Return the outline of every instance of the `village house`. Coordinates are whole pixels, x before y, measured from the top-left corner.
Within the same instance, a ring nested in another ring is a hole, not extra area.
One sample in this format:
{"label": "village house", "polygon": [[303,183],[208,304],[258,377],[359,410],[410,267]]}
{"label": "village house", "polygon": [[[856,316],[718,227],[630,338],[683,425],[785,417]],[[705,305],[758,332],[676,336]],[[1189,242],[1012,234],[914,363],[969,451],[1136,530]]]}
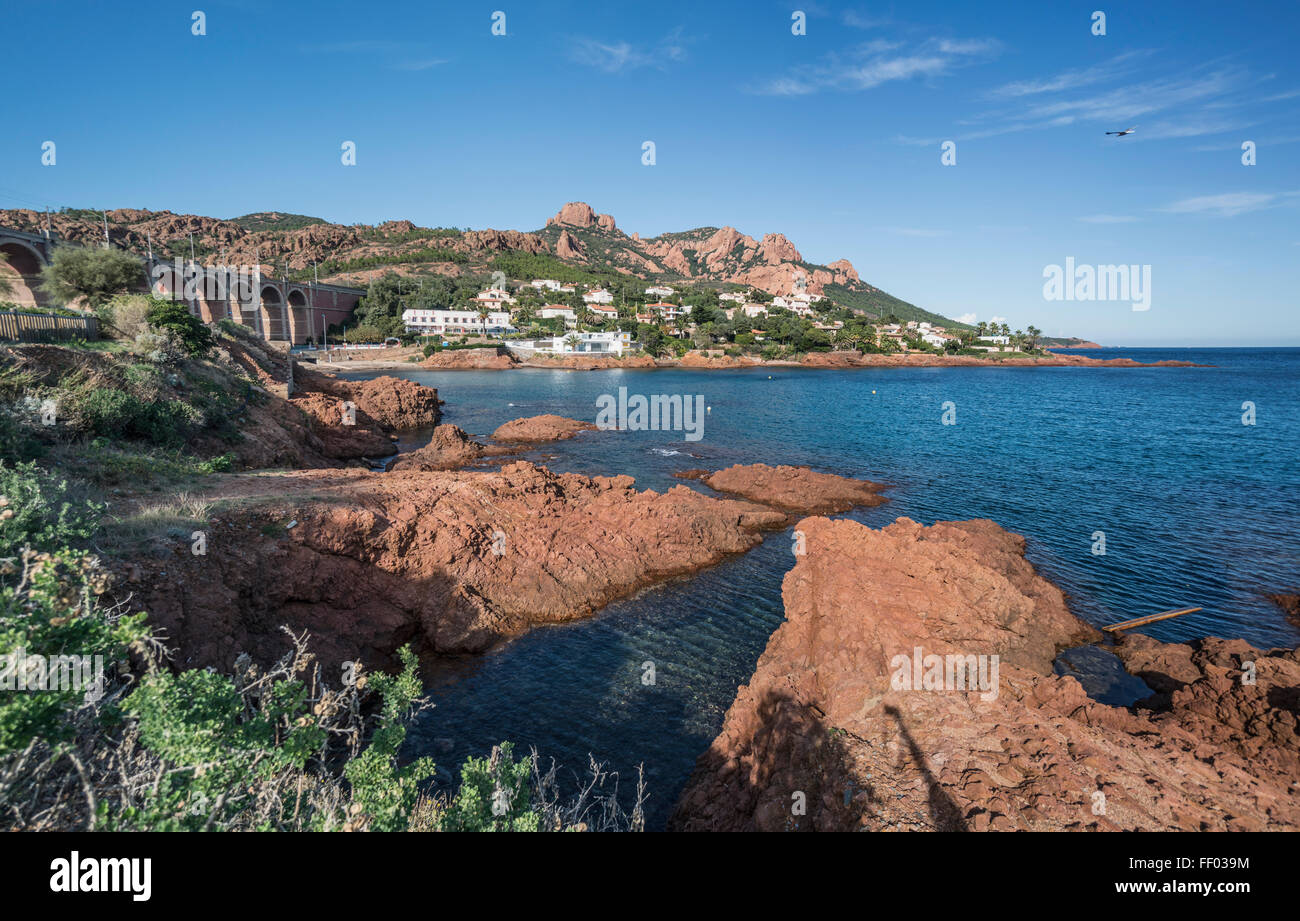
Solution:
{"label": "village house", "polygon": [[530,286],[539,290],[544,289],[552,291],[557,291],[561,290],[561,284],[558,280],[550,279],[535,279],[529,282]]}
{"label": "village house", "polygon": [[604,289],[597,289],[583,295],[584,302],[588,304],[598,304],[605,305],[612,304],[614,299],[613,294]]}
{"label": "village house", "polygon": [[666,320],[673,320],[690,313],[691,309],[691,305],[681,306],[665,302],[646,304],[646,310],[653,311],[661,316]]}
{"label": "village house", "polygon": [[510,314],[504,311],[489,312],[486,317],[481,316],[478,310],[444,310],[440,309],[422,310],[406,309],[401,316],[407,332],[425,335],[500,335],[517,331],[512,324]]}
{"label": "village house", "polygon": [[515,299],[504,290],[494,288],[482,292],[474,298],[475,305],[493,310],[501,309],[506,305],[515,303]]}
{"label": "village house", "polygon": [[590,304],[587,309],[594,319],[598,321],[616,320],[618,316],[617,309],[611,306],[596,304]]}
{"label": "village house", "polygon": [[651,296],[665,298],[673,295],[675,290],[671,287],[665,286],[653,286],[645,289],[645,294]]}
{"label": "village house", "polygon": [[536,317],[544,319],[550,319],[558,317],[564,320],[566,325],[570,327],[576,325],[577,318],[574,310],[564,305],[546,305],[536,311]]}
{"label": "village house", "polygon": [[630,333],[618,331],[608,332],[581,332],[540,339],[514,341],[509,344],[511,348],[531,352],[554,354],[604,354],[621,355],[639,345],[633,341]]}

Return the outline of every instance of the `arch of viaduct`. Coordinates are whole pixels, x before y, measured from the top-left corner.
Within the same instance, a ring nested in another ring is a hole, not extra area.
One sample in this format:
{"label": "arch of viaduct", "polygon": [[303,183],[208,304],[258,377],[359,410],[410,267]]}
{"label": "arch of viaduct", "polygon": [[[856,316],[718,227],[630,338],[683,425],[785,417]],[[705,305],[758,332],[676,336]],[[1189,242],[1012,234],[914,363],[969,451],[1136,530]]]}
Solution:
{"label": "arch of viaduct", "polygon": [[[263,275],[259,268],[240,269],[154,260],[145,265],[153,293],[184,301],[193,314],[209,324],[225,318],[244,325],[265,339],[299,345],[310,340],[320,342],[329,326],[348,321],[365,289],[338,285],[292,282]],[[50,262],[59,242],[56,237],[0,227],[0,277],[7,281],[10,292],[0,297],[24,307],[49,306],[49,298],[40,287],[41,269]]]}

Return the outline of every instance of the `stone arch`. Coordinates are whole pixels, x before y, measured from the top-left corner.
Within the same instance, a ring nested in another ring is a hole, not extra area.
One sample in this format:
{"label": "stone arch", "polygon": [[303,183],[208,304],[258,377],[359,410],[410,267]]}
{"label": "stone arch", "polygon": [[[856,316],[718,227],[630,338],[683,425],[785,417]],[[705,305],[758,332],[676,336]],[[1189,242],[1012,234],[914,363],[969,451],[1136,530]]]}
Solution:
{"label": "stone arch", "polygon": [[263,338],[270,340],[283,340],[288,338],[288,325],[286,319],[286,306],[280,290],[276,285],[264,284],[260,293],[261,307],[260,311],[262,327],[261,331]]}
{"label": "stone arch", "polygon": [[313,335],[309,299],[305,291],[298,287],[294,287],[289,290],[288,305],[289,335],[293,344],[301,344]]}
{"label": "stone arch", "polygon": [[0,262],[0,275],[12,290],[0,293],[0,299],[17,303],[20,307],[45,306],[49,299],[39,287],[44,260],[39,252],[24,242],[12,239],[0,241],[0,256],[4,257]]}

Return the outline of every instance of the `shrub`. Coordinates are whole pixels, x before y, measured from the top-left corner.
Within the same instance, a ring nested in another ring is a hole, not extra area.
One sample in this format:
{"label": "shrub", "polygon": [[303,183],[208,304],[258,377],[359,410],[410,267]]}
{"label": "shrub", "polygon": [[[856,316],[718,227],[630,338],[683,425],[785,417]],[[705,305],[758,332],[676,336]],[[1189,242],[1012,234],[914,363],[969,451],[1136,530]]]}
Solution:
{"label": "shrub", "polygon": [[100,320],[106,330],[112,333],[113,337],[130,342],[148,331],[147,315],[153,308],[155,299],[146,295],[118,295],[96,310]]}
{"label": "shrub", "polygon": [[193,315],[183,303],[154,298],[152,307],[146,315],[147,323],[154,329],[172,334],[190,356],[205,356],[210,351],[214,340],[211,332],[198,318]]}
{"label": "shrub", "polygon": [[79,544],[91,537],[97,526],[100,509],[75,499],[64,480],[30,462],[9,466],[0,460],[0,547],[2,552],[29,547],[39,551],[48,552]]}
{"label": "shrub", "polygon": [[191,404],[175,400],[145,401],[126,391],[110,386],[76,393],[70,400],[69,411],[76,427],[84,431],[110,438],[138,439],[163,446],[181,444],[204,424],[203,412]]}

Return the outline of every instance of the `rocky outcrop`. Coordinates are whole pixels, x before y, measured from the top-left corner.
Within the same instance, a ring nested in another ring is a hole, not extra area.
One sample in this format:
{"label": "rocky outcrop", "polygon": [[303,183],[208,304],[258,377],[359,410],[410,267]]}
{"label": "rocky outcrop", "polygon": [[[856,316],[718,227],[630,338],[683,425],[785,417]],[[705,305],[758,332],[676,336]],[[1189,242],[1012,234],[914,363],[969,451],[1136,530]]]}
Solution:
{"label": "rocky outcrop", "polygon": [[367,380],[351,381],[300,368],[295,374],[295,393],[291,402],[310,417],[313,432],[323,445],[322,452],[328,457],[343,460],[382,457],[397,453],[392,432],[437,424],[440,417],[439,401],[436,390],[405,379],[383,376]]}
{"label": "rocky outcrop", "polygon": [[420,362],[420,367],[430,370],[507,370],[514,367],[517,362],[506,349],[498,348],[480,348],[445,350],[434,353]]}
{"label": "rocky outcrop", "polygon": [[[1168,690],[1152,711],[1110,707],[1091,700],[1074,678],[1052,674],[1057,651],[1099,637],[1095,630],[1070,614],[1060,591],[1038,575],[1023,557],[1024,540],[985,520],[921,526],[905,518],[877,531],[853,522],[813,518],[798,522],[804,546],[783,586],[786,617],[727,713],[722,731],[699,762],[677,806],[672,827],[688,830],[1200,830],[1300,828],[1300,751],[1296,738],[1300,650],[1264,652],[1217,640],[1180,648],[1134,638],[1126,662]],[[1254,664],[1255,684],[1242,682],[1245,656]]]}
{"label": "rocky outcrop", "polygon": [[413,451],[402,454],[389,464],[388,471],[427,471],[450,470],[465,466],[483,458],[514,453],[514,449],[498,446],[488,446],[474,441],[459,427],[447,423],[436,427],[429,443]]}
{"label": "rocky outcrop", "polygon": [[169,558],[143,560],[124,588],[179,650],[177,665],[228,668],[240,650],[265,663],[283,654],[282,625],[312,634],[312,649],[329,670],[350,659],[382,666],[397,647],[410,641],[421,653],[472,654],[537,625],[574,620],[648,585],[696,571],[758,544],[762,530],[781,526],[783,515],[744,501],[714,499],[681,485],[663,493],[636,490],[630,477],[590,477],[560,474],[520,461],[495,472],[370,472],[342,470],[230,479],[224,485],[228,495],[247,487],[245,510],[213,519],[208,534],[208,554],[197,558],[182,541]]}
{"label": "rocky outcrop", "polygon": [[1279,607],[1293,622],[1300,623],[1300,593],[1294,592],[1287,593],[1272,593],[1265,596]]}
{"label": "rocky outcrop", "polygon": [[880,505],[888,500],[877,494],[886,487],[882,484],[814,471],[810,468],[786,465],[774,466],[759,464],[737,465],[698,478],[712,489],[774,507],[787,512],[803,514],[843,512],[855,507]]}
{"label": "rocky outcrop", "polygon": [[536,443],[570,439],[580,432],[597,430],[594,424],[553,414],[543,414],[538,416],[526,417],[510,421],[497,428],[491,436],[496,442],[511,442]]}
{"label": "rocky outcrop", "polygon": [[386,375],[366,380],[346,380],[315,372],[300,370],[296,372],[295,383],[299,390],[326,394],[341,400],[353,402],[380,426],[392,431],[436,425],[440,418],[440,401],[436,390],[406,379]]}
{"label": "rocky outcrop", "polygon": [[562,259],[571,259],[575,260],[583,258],[583,253],[580,244],[565,230],[560,233],[556,243],[556,255]]}
{"label": "rocky outcrop", "polygon": [[557,355],[536,354],[528,357],[526,361],[520,362],[521,366],[539,368],[550,368],[580,371],[586,371],[616,368],[653,368],[657,366],[656,361],[651,357],[644,355],[612,356],[571,354]]}

